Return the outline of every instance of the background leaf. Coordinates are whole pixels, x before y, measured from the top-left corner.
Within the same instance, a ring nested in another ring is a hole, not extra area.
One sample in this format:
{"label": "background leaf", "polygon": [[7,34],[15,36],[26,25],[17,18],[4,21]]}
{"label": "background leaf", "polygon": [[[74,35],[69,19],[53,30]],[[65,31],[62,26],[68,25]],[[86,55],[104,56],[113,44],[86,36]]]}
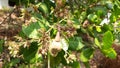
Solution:
{"label": "background leaf", "polygon": [[82,40],[81,37],[72,37],[74,38],[70,38],[68,42],[69,46],[69,49],[72,50],[79,50],[83,48],[85,46],[82,44]]}
{"label": "background leaf", "polygon": [[95,51],[91,48],[87,48],[83,50],[82,51],[80,55],[80,60],[83,62],[88,62],[90,58],[91,59],[93,56],[93,52]]}
{"label": "background leaf", "polygon": [[32,42],[30,46],[25,48],[23,47],[21,47],[21,53],[22,53],[25,60],[26,61],[29,63],[33,63],[37,62],[38,58],[38,52],[37,54],[38,50],[38,43],[36,42]]}
{"label": "background leaf", "polygon": [[49,12],[46,4],[44,3],[38,3],[37,6],[38,6],[38,10],[42,12],[44,15],[49,14]]}
{"label": "background leaf", "polygon": [[81,68],[80,65],[81,64],[77,61],[75,61],[69,65],[73,66],[71,67],[74,68]]}

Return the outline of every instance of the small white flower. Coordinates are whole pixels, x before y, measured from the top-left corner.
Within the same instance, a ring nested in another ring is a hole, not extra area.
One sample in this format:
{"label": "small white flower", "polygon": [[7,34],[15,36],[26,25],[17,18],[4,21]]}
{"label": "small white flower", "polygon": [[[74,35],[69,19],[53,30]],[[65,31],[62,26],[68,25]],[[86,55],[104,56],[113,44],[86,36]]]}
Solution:
{"label": "small white flower", "polygon": [[110,19],[111,13],[107,13],[107,17],[103,19],[101,23],[100,24],[100,25],[109,24],[110,20],[109,17]]}

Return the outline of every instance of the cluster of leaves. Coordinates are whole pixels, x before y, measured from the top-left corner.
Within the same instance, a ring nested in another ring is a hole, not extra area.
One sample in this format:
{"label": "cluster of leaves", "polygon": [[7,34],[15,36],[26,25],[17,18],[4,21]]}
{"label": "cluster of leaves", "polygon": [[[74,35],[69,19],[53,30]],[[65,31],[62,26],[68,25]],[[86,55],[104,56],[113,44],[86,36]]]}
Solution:
{"label": "cluster of leaves", "polygon": [[[19,45],[20,45],[19,50],[19,56],[23,56],[21,58],[23,62],[28,64],[37,63],[43,64],[42,67],[48,66],[48,68],[51,67],[53,68],[65,66],[69,66],[75,68],[80,68],[80,62],[84,62],[87,67],[89,68],[89,64],[88,66],[87,64],[92,57],[93,59],[94,51],[98,49],[106,56],[112,59],[116,58],[117,54],[113,48],[112,47],[113,42],[117,39],[119,40],[120,38],[118,37],[120,32],[119,27],[120,23],[119,19],[120,15],[119,11],[120,9],[120,2],[117,0],[107,0],[109,1],[101,0],[94,0],[90,1],[90,0],[63,0],[52,0],[54,1],[48,0],[44,0],[33,3],[30,3],[29,0],[25,0],[26,2],[28,1],[30,5],[27,5],[27,8],[32,8],[30,11],[25,8],[27,12],[31,17],[30,18],[30,23],[22,26],[22,30],[19,34],[19,35],[22,39],[22,45],[20,40]],[[55,37],[58,31],[59,32],[60,32],[61,39],[65,39],[59,42],[61,46],[62,44],[61,48],[60,46],[57,47],[58,44],[54,44],[54,46],[52,46],[53,51],[50,51],[51,47],[51,42]],[[0,42],[0,48],[2,48],[1,46],[3,43],[2,39]],[[2,49],[0,49],[0,52],[2,52]],[[26,17],[25,13],[23,16]],[[19,61],[20,62],[15,62],[17,63],[21,62]],[[31,20],[34,19],[34,21]]]}

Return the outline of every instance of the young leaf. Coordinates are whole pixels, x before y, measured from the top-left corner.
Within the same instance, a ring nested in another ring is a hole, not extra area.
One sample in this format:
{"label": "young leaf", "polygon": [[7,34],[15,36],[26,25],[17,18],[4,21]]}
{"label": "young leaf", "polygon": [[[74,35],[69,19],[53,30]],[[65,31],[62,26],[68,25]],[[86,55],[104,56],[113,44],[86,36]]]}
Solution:
{"label": "young leaf", "polygon": [[94,41],[97,46],[101,48],[100,43],[96,37]]}
{"label": "young leaf", "polygon": [[117,55],[117,54],[113,48],[110,48],[106,49],[102,49],[103,54],[107,55],[105,56],[110,58],[112,59],[115,59]]}
{"label": "young leaf", "polygon": [[101,32],[102,31],[100,26],[96,26],[96,30],[97,32]]}
{"label": "young leaf", "polygon": [[108,32],[105,32],[103,39],[103,48],[106,49],[111,48],[113,41],[113,35],[110,31],[106,31]]}
{"label": "young leaf", "polygon": [[92,48],[88,48],[86,49],[85,49],[81,52],[80,57],[81,61],[85,62],[89,61],[89,58],[90,60],[93,56],[93,54],[94,50]]}

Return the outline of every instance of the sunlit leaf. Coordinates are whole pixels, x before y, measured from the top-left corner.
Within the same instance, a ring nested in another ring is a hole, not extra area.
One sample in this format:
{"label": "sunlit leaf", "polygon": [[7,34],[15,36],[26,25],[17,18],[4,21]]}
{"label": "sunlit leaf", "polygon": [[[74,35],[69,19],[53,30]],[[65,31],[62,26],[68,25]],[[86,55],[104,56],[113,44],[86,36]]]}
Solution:
{"label": "sunlit leaf", "polygon": [[105,49],[111,48],[113,41],[113,34],[109,31],[105,32],[105,33],[103,37],[103,46],[101,46]]}
{"label": "sunlit leaf", "polygon": [[117,54],[113,48],[110,48],[106,49],[102,49],[103,54],[107,55],[105,56],[110,58],[112,59],[115,59],[117,55]]}
{"label": "sunlit leaf", "polygon": [[102,31],[100,26],[96,26],[96,30],[99,32],[101,32]]}
{"label": "sunlit leaf", "polygon": [[28,26],[23,26],[22,29],[23,32],[27,37],[37,39],[41,36],[38,31],[38,29],[40,29],[41,24],[40,26],[39,22],[35,22],[37,23],[32,23]]}
{"label": "sunlit leaf", "polygon": [[101,48],[99,40],[98,40],[96,37],[94,41],[97,46]]}

